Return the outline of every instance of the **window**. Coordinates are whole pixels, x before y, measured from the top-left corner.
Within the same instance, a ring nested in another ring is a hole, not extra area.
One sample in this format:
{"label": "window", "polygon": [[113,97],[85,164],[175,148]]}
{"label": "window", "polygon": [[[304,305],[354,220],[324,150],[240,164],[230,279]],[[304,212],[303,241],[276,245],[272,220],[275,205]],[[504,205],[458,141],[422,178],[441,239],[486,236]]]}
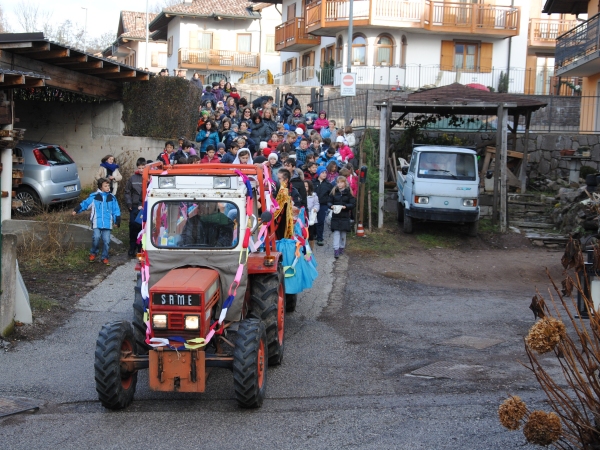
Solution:
{"label": "window", "polygon": [[159,52],[161,53],[158,53],[158,67],[167,67],[167,53],[163,52]]}
{"label": "window", "polygon": [[212,47],[212,33],[207,33],[199,32],[197,35],[197,43],[198,41],[197,48],[199,49],[206,50],[210,50]]}
{"label": "window", "polygon": [[478,65],[478,45],[474,43],[462,43],[459,42],[455,43],[454,62],[454,68],[457,69],[470,70],[474,70]]}
{"label": "window", "polygon": [[323,67],[332,67],[334,63],[335,49],[335,48],[334,44],[331,45],[321,49],[321,57],[320,66]]}
{"label": "window", "polygon": [[134,67],[136,66],[136,55],[135,53],[131,53],[129,56],[125,57],[124,61],[123,62],[124,64],[129,66]]}
{"label": "window", "polygon": [[404,67],[406,66],[407,43],[407,39],[405,35],[404,34],[401,39],[401,66]]}
{"label": "window", "polygon": [[340,35],[337,39],[336,46],[336,51],[335,62],[337,66],[341,66],[343,63],[343,41],[341,36]]}
{"label": "window", "polygon": [[250,34],[238,34],[237,37],[237,51],[242,52],[250,52],[251,50],[251,41],[252,35]]}
{"label": "window", "polygon": [[476,168],[474,155],[463,153],[435,152],[421,152],[419,157],[418,168],[418,178],[448,179],[469,180],[474,181],[476,178]]}
{"label": "window", "polygon": [[276,53],[275,46],[275,35],[266,35],[266,53]]}
{"label": "window", "polygon": [[365,37],[361,35],[355,35],[352,42],[352,65],[366,65],[366,49],[367,43]]}
{"label": "window", "polygon": [[302,55],[301,61],[302,73],[302,81],[306,81],[314,77],[314,68],[315,52],[311,51],[306,53]]}
{"label": "window", "polygon": [[205,201],[190,201],[186,202],[167,201],[154,204],[152,216],[152,244],[156,247],[174,247],[195,249],[224,248],[234,248],[238,243],[238,236],[239,210],[235,204],[227,202]]}
{"label": "window", "polygon": [[376,38],[375,45],[375,65],[380,66],[386,66],[393,65],[394,61],[393,51],[394,49],[394,42],[390,35],[381,35]]}

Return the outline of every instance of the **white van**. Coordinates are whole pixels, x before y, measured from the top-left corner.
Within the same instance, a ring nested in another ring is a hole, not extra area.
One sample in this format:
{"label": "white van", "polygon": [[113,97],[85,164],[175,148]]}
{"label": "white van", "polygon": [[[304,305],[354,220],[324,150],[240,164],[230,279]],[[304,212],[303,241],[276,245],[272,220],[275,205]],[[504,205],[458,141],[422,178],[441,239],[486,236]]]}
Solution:
{"label": "white van", "polygon": [[469,236],[477,236],[480,209],[478,200],[479,184],[476,152],[470,149],[456,147],[423,145],[414,147],[410,163],[403,164],[398,174],[398,221],[403,223],[404,233],[412,233],[415,221],[434,221],[467,224]]}

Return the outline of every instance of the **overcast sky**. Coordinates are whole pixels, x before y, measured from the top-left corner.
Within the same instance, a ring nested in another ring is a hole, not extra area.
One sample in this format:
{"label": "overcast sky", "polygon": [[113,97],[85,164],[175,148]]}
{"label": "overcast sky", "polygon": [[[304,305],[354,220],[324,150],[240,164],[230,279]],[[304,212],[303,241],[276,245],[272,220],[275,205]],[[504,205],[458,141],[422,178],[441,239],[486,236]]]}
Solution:
{"label": "overcast sky", "polygon": [[[68,19],[79,26],[84,27],[86,16],[86,11],[81,7],[87,7],[87,30],[89,38],[99,36],[105,32],[110,31],[116,34],[120,10],[146,11],[146,0],[60,0],[56,1],[48,0],[0,0],[0,4],[4,11],[9,25],[14,32],[23,32],[16,19],[14,12],[15,7],[20,1],[24,1],[39,5],[41,9],[52,11],[52,19],[57,25]],[[150,0],[149,4],[150,8],[156,1]]]}

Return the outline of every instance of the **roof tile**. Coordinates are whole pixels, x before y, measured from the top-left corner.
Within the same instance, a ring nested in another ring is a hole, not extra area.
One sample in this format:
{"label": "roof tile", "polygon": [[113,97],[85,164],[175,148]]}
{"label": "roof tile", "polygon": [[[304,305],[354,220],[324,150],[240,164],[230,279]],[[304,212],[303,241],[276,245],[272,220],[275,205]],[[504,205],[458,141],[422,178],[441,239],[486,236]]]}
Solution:
{"label": "roof tile", "polygon": [[176,12],[190,14],[207,15],[211,15],[215,13],[220,13],[224,15],[241,16],[252,16],[251,11],[253,4],[252,2],[245,0],[195,0],[190,4],[182,3],[167,7],[163,9],[163,12]]}
{"label": "roof tile", "polygon": [[[145,12],[127,11],[121,11],[121,17],[123,28],[123,32],[119,37],[144,39],[146,35],[145,28],[146,30],[146,16]],[[158,15],[153,13],[148,13],[148,24]]]}

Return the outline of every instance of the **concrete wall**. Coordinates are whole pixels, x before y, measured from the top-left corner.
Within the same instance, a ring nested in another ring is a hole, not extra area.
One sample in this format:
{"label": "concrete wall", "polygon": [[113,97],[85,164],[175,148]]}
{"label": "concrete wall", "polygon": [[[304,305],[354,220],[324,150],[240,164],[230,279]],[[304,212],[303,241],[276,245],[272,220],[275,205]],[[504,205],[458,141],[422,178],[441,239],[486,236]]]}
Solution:
{"label": "concrete wall", "polygon": [[16,260],[17,236],[10,234],[3,234],[1,262],[2,266],[1,276],[2,292],[0,295],[0,336],[6,336],[12,332],[14,325],[15,308],[16,286]]}
{"label": "concrete wall", "polygon": [[154,160],[164,148],[164,141],[151,138],[122,136],[123,126],[122,117],[123,105],[119,102],[111,102],[75,104],[57,102],[17,101],[15,107],[16,115],[20,120],[17,127],[26,129],[25,139],[62,145],[76,162],[83,187],[91,186],[94,173],[100,163],[101,158],[108,154],[114,154],[118,161],[120,155],[126,153],[133,159],[141,156]]}

